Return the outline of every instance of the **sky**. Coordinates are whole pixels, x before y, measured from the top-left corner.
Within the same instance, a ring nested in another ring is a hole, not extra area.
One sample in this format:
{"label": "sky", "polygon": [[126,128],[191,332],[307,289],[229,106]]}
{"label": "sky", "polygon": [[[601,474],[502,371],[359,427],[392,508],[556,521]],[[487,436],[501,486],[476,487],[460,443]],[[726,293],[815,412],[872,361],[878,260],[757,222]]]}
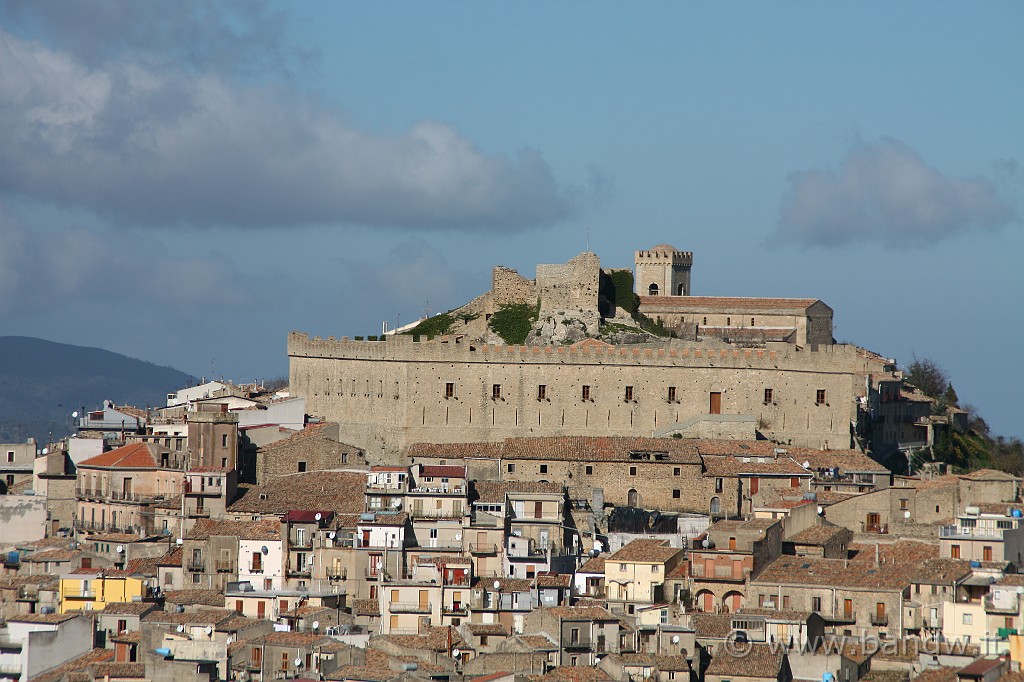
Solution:
{"label": "sky", "polygon": [[634,251],[665,242],[694,253],[693,294],[821,298],[835,310],[835,336],[899,361],[928,357],[947,371],[962,402],[975,405],[996,434],[1024,437],[1019,389],[1024,383],[1019,339],[1024,337],[1024,168],[1023,2],[696,3],[520,2],[180,2],[0,0],[0,332],[104,348],[202,376],[248,381],[287,374],[286,335],[292,329],[323,336],[366,335],[459,305],[487,289],[493,265],[513,267],[532,278],[537,263],[560,263],[589,248],[609,267],[631,267]]}

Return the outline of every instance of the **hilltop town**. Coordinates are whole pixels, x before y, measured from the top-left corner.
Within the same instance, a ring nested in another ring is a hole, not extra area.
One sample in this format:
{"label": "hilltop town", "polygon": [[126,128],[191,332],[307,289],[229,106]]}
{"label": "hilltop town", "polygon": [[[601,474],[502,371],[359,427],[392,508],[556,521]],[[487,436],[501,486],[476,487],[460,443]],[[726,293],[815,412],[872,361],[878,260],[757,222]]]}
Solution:
{"label": "hilltop town", "polygon": [[0,678],[55,682],[342,680],[355,682],[418,681],[812,682],[1018,682],[1024,649],[1024,529],[1019,477],[992,469],[954,472],[920,458],[940,438],[967,428],[967,414],[914,387],[894,360],[833,338],[833,309],[820,299],[693,296],[695,254],[664,244],[634,252],[634,269],[605,269],[593,252],[538,267],[534,278],[495,266],[490,289],[460,307],[372,337],[313,338],[297,331],[288,337],[288,387],[219,382],[167,387],[166,405],[145,410],[110,399],[76,416],[74,435],[57,442],[0,444],[0,610]]}

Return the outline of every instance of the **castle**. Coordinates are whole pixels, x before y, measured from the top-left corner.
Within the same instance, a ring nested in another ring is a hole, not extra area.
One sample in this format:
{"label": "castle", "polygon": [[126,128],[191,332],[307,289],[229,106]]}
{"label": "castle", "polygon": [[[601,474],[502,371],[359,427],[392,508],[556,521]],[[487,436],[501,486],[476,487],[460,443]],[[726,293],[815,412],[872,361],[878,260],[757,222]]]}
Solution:
{"label": "castle", "polygon": [[[444,335],[433,338],[400,333],[370,341],[312,338],[294,331],[288,338],[291,391],[306,398],[308,412],[341,423],[347,440],[381,461],[399,461],[409,444],[496,441],[512,436],[617,435],[752,439],[760,437],[795,446],[841,449],[851,447],[869,361],[852,346],[832,343],[832,309],[817,299],[695,297],[690,295],[691,254],[663,245],[635,253],[634,290],[641,304],[630,313],[613,304],[624,297],[608,288],[616,272],[602,270],[597,255],[585,252],[563,264],[539,265],[533,281],[508,268],[494,267],[491,290],[447,314],[451,323]],[[525,343],[508,344],[495,334],[490,321],[503,307],[537,304],[537,317]],[[602,328],[621,328],[645,317],[661,326],[670,336],[627,335],[625,343],[602,335]]]}

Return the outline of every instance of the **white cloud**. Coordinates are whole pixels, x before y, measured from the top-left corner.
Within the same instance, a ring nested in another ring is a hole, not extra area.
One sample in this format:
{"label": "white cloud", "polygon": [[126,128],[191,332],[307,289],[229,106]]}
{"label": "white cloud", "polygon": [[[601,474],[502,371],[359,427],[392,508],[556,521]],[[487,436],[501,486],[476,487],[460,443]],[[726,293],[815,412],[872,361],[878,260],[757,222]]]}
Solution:
{"label": "white cloud", "polygon": [[1000,195],[992,182],[982,177],[964,178],[947,176],[925,162],[917,152],[898,140],[885,138],[875,143],[860,143],[850,150],[837,169],[816,169],[791,173],[788,179],[790,186],[782,201],[777,234],[779,240],[815,245],[832,246],[854,241],[872,240],[888,244],[927,243],[967,230],[996,228],[1020,220],[1015,211]]}
{"label": "white cloud", "polygon": [[397,136],[377,135],[353,128],[337,113],[285,85],[240,85],[214,70],[199,74],[183,68],[111,57],[96,64],[0,30],[0,136],[5,161],[0,166],[0,193],[88,209],[116,224],[279,226],[345,223],[430,229],[511,230],[553,223],[573,214],[572,193],[558,183],[538,152],[526,149],[513,156],[487,154],[448,125],[425,120]]}

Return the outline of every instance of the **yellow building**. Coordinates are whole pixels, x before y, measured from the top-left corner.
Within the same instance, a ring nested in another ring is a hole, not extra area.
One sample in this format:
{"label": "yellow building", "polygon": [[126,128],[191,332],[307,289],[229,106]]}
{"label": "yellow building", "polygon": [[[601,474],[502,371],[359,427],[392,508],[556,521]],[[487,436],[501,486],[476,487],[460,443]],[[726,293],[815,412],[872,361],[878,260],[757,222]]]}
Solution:
{"label": "yellow building", "polygon": [[146,595],[145,578],[126,571],[106,569],[81,568],[61,578],[59,590],[59,603],[60,613],[78,610],[91,610],[102,611],[108,603],[121,602],[131,602],[136,598],[140,599]]}
{"label": "yellow building", "polygon": [[648,604],[663,601],[662,587],[666,576],[685,556],[685,551],[670,546],[667,541],[646,538],[634,540],[610,556],[605,559],[605,582],[607,589],[607,598],[611,601],[619,601],[637,604]]}

